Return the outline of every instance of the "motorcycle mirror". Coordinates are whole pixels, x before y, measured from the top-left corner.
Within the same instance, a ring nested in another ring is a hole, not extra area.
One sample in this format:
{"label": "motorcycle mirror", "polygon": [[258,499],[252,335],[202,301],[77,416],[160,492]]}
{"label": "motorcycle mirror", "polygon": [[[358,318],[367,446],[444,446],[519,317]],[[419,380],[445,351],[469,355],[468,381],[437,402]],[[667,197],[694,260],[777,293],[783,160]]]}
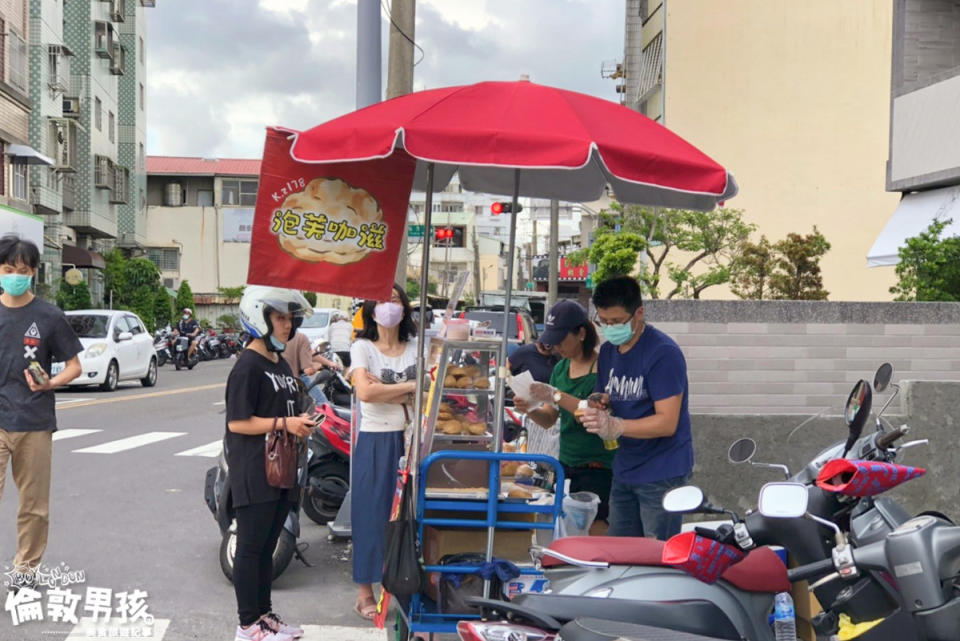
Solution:
{"label": "motorcycle mirror", "polygon": [[892,377],[892,373],[893,369],[891,363],[883,363],[878,369],[875,375],[873,385],[874,390],[879,393],[884,391],[889,384]]}
{"label": "motorcycle mirror", "polygon": [[807,486],[801,483],[778,482],[765,484],[761,490],[759,500],[759,510],[762,515],[768,518],[796,518],[804,516],[807,511],[809,497]]}
{"label": "motorcycle mirror", "polygon": [[704,505],[705,499],[704,495],[701,489],[691,485],[679,487],[669,491],[663,496],[662,503],[663,509],[669,512],[676,513],[692,512],[697,510]]}
{"label": "motorcycle mirror", "polygon": [[872,392],[869,383],[861,378],[854,387],[849,396],[845,407],[844,418],[849,428],[849,436],[843,453],[844,457],[862,433],[863,427],[870,413],[872,400]]}
{"label": "motorcycle mirror", "polygon": [[733,443],[728,450],[728,460],[734,464],[740,464],[748,462],[755,456],[757,449],[757,444],[752,438],[741,438]]}

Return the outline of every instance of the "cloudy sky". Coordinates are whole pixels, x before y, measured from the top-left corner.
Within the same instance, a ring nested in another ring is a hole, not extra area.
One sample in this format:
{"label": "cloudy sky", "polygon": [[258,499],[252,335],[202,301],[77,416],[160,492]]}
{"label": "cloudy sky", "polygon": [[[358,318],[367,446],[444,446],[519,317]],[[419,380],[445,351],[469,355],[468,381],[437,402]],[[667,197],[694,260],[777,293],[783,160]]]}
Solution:
{"label": "cloudy sky", "polygon": [[[214,157],[260,157],[266,125],[281,125],[303,130],[355,109],[356,0],[162,0],[147,11],[148,119],[148,154]],[[417,0],[416,42],[423,50],[422,61],[415,67],[414,89],[423,89],[488,80],[514,80],[527,73],[533,81],[616,100],[613,81],[600,78],[601,62],[623,56],[624,0]],[[385,9],[381,11],[384,90],[389,26]]]}

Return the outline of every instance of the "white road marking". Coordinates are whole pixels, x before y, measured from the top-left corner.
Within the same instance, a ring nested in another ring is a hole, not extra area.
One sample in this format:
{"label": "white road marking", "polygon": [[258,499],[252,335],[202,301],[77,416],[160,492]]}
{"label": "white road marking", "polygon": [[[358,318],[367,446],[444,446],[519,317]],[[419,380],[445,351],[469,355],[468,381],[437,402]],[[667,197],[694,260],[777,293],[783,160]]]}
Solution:
{"label": "white road marking", "polygon": [[79,429],[71,428],[69,429],[61,429],[53,433],[52,440],[55,441],[84,436],[88,434],[101,432],[103,430],[97,429]]}
{"label": "white road marking", "polygon": [[214,406],[224,405],[225,403],[226,402],[221,400],[213,403]]}
{"label": "white road marking", "polygon": [[139,435],[108,442],[95,446],[72,451],[78,453],[110,454],[128,450],[184,435],[187,433],[173,432],[149,432]]}
{"label": "white road marking", "polygon": [[222,439],[221,439],[205,445],[177,453],[176,456],[194,456],[209,457],[211,458],[219,456],[222,449]]}
{"label": "white road marking", "polygon": [[56,400],[56,406],[61,406],[70,404],[75,403],[89,401],[94,399],[90,398],[81,398],[65,398]]}
{"label": "white road marking", "polygon": [[[131,628],[136,627],[143,631],[143,624],[135,626],[129,624],[123,625],[115,622],[95,623],[89,619],[81,618],[80,623],[75,626],[64,641],[87,641],[92,638],[139,638],[150,639],[154,641],[163,641],[165,635],[170,623],[170,619],[155,619],[152,628],[148,627],[148,631],[152,636],[135,635],[131,634]],[[120,634],[121,628],[126,628],[127,635]],[[105,634],[98,634],[98,630],[105,630]]]}
{"label": "white road marking", "polygon": [[385,631],[376,628],[371,625],[367,627],[356,627],[325,625],[302,625],[305,634],[299,641],[382,641],[386,636]]}

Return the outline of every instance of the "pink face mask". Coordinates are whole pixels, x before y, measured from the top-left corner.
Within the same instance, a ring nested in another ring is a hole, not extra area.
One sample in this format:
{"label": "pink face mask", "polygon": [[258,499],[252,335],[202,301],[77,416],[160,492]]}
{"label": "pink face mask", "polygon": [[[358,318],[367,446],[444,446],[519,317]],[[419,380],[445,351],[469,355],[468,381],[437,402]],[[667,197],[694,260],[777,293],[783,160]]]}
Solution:
{"label": "pink face mask", "polygon": [[378,303],[374,309],[374,319],[380,326],[391,328],[397,326],[403,318],[404,314],[404,309],[401,304],[392,302]]}

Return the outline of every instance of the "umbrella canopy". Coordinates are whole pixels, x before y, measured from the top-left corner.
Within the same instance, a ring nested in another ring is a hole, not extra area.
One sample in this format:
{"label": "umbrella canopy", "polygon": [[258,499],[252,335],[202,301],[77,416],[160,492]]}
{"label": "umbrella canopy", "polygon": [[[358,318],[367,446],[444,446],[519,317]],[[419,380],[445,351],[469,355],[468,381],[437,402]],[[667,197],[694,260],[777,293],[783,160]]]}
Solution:
{"label": "umbrella canopy", "polygon": [[367,107],[297,134],[290,153],[294,160],[306,163],[325,163],[386,158],[401,148],[419,161],[415,187],[425,189],[425,164],[435,163],[434,190],[442,189],[457,170],[465,189],[483,193],[514,194],[519,171],[519,195],[583,202],[598,199],[609,183],[620,201],[647,205],[707,210],[738,193],[734,177],[715,161],[672,132],[635,111],[604,99],[524,81],[510,82],[489,82],[417,92]]}

